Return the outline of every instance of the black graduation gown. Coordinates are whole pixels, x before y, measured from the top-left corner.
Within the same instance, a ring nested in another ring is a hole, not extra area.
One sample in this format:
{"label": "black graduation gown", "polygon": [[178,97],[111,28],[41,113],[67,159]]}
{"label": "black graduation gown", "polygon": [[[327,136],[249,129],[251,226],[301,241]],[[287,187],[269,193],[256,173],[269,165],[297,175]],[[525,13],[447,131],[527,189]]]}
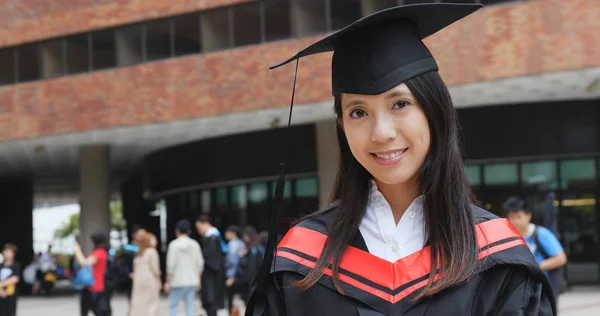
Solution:
{"label": "black graduation gown", "polygon": [[326,235],[326,230],[335,209],[303,221],[289,231],[278,246],[272,268],[271,278],[267,286],[267,296],[254,293],[249,303],[247,315],[294,316],[307,315],[313,316],[326,315],[392,316],[405,315],[411,316],[422,315],[556,315],[554,299],[547,278],[540,269],[522,237],[506,219],[501,219],[482,209],[474,207],[480,249],[478,270],[476,275],[463,284],[415,302],[414,298],[427,282],[429,271],[429,247],[392,263],[370,254],[360,232],[348,248],[341,263],[340,278],[346,295],[336,293],[330,274],[330,270],[326,270],[326,275],[314,286],[304,292],[291,283],[300,280],[310,272],[322,250]]}
{"label": "black graduation gown", "polygon": [[225,257],[222,250],[219,237],[212,235],[212,236],[205,238],[202,248],[203,257],[205,262],[201,280],[201,297],[203,304],[214,304],[218,308],[224,308],[225,290]]}

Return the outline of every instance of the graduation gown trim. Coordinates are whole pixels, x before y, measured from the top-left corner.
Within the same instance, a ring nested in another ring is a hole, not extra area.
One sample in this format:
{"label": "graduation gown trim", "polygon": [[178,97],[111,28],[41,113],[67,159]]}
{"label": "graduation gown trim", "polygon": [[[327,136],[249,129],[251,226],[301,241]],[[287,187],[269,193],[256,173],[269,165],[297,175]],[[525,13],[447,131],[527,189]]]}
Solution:
{"label": "graduation gown trim", "polygon": [[[427,284],[431,267],[430,259],[431,255],[430,247],[428,246],[410,255],[393,262],[386,261],[367,252],[352,246],[348,246],[340,263],[340,280],[352,286],[391,303],[395,303],[403,299]],[[319,232],[303,227],[293,227],[280,243],[276,252],[276,257],[292,261],[302,266],[313,269],[326,241],[327,236]],[[476,226],[480,260],[494,253],[526,244],[514,227],[505,219],[500,218],[481,223]],[[327,269],[323,272],[329,276],[333,275],[331,269]]]}
{"label": "graduation gown trim", "polygon": [[[373,310],[384,315],[403,315],[428,297],[417,301],[413,299],[427,283],[430,271],[430,248],[427,247],[395,262],[389,262],[369,253],[363,238],[358,231],[355,239],[348,247],[340,264],[340,279],[346,296],[364,304]],[[479,260],[476,275],[500,265],[526,268],[530,278],[541,285],[541,290],[550,302],[552,312],[555,316],[555,305],[547,279],[539,267],[522,237],[506,219],[499,218],[480,208],[473,206],[476,223],[476,229],[479,248]],[[326,239],[327,228],[333,219],[337,209],[333,204],[330,210],[306,219],[291,229],[281,241],[276,251],[272,267],[272,276],[282,273],[296,273],[302,276],[309,274],[321,252]],[[275,301],[269,300],[270,304],[257,296],[248,303],[254,312],[248,311],[247,315],[281,315],[277,313],[264,314],[266,309],[270,310],[275,306],[268,307],[263,304],[272,305]],[[335,291],[330,269],[325,269],[323,277],[319,280],[319,284]],[[270,291],[279,291],[276,279]]]}

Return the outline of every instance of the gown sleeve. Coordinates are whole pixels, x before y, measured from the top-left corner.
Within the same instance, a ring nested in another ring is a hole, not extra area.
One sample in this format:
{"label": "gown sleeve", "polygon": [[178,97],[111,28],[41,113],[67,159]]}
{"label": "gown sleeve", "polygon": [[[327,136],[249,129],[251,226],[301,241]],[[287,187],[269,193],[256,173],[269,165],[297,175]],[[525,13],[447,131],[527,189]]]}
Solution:
{"label": "gown sleeve", "polygon": [[508,265],[499,265],[479,275],[481,279],[473,301],[472,315],[525,316],[547,316],[556,315],[555,310],[554,300],[547,291],[543,282],[538,280],[535,280],[527,268],[522,266]]}

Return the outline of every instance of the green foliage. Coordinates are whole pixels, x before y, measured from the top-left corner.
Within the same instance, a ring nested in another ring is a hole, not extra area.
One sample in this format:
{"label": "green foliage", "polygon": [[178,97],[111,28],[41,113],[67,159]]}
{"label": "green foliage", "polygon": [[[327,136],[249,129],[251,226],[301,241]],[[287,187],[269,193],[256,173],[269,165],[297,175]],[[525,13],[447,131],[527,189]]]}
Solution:
{"label": "green foliage", "polygon": [[[66,222],[63,222],[61,226],[55,232],[55,237],[60,239],[68,237],[72,235],[76,235],[79,231],[79,214],[72,214]],[[122,205],[121,201],[110,201],[110,211],[111,227],[116,230],[120,231],[124,230],[126,226],[126,222],[123,216]]]}

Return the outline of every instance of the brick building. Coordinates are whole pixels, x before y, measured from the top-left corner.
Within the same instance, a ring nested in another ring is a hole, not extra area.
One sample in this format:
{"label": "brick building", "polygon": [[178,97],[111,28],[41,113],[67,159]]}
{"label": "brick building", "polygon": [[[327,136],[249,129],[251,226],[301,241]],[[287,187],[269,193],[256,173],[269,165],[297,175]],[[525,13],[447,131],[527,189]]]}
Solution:
{"label": "brick building", "polygon": [[[211,212],[220,228],[232,223],[250,224],[264,230],[279,160],[286,159],[289,169],[285,208],[290,212],[306,211],[326,202],[336,161],[331,149],[336,140],[330,89],[330,53],[306,58],[300,64],[292,130],[279,129],[286,123],[294,65],[268,72],[268,66],[290,56],[300,48],[368,13],[401,3],[437,2],[412,0],[176,0],[101,0],[56,1],[4,0],[0,10],[0,195],[7,204],[0,226],[0,243],[9,239],[24,245],[31,244],[31,209],[37,205],[81,203],[81,227],[84,232],[109,228],[108,199],[121,198],[128,224],[143,223],[157,233],[166,227],[166,240],[173,238],[173,222],[182,217],[194,218],[199,212]],[[427,39],[455,101],[463,132],[468,176],[484,207],[499,214],[503,200],[511,194],[525,194],[530,197],[537,219],[543,218],[547,193],[555,193],[553,204],[559,220],[560,237],[569,255],[569,280],[573,283],[600,282],[600,180],[600,5],[594,0],[436,0],[440,2],[481,2],[487,7]],[[158,201],[167,211],[163,222],[153,214]],[[25,245],[24,259],[30,257]]]}

